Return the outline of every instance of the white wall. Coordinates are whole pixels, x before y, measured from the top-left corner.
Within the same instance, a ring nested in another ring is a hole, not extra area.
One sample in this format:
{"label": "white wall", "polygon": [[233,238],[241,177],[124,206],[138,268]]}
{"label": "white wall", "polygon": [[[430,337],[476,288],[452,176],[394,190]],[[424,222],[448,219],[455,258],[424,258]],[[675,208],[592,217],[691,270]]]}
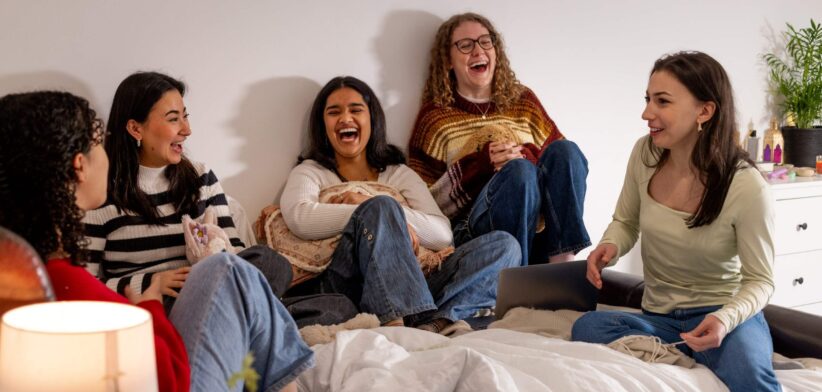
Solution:
{"label": "white wall", "polygon": [[[321,85],[335,75],[354,75],[366,81],[378,92],[388,115],[390,141],[405,149],[427,70],[428,52],[436,27],[451,14],[472,10],[488,16],[502,33],[518,78],[534,90],[565,135],[579,144],[591,163],[584,219],[595,243],[606,227],[622,183],[625,165],[633,142],[648,131],[640,118],[648,72],[654,60],[664,53],[683,49],[702,50],[717,58],[728,70],[735,88],[741,126],[752,119],[758,129],[764,129],[770,115],[765,72],[759,55],[773,47],[774,33],[783,30],[785,22],[803,26],[822,15],[822,2],[816,0],[730,1],[707,0],[672,2],[632,0],[546,1],[409,1],[389,0],[353,1],[126,1],[88,0],[60,1],[0,0],[0,94],[42,88],[63,88],[88,98],[105,119],[115,88],[122,79],[135,70],[158,70],[187,81],[191,90],[186,97],[194,133],[186,144],[187,154],[212,166],[228,192],[240,200],[253,217],[265,205],[278,199],[288,173],[304,143],[308,108]],[[640,271],[637,251],[619,265],[622,270]]]}

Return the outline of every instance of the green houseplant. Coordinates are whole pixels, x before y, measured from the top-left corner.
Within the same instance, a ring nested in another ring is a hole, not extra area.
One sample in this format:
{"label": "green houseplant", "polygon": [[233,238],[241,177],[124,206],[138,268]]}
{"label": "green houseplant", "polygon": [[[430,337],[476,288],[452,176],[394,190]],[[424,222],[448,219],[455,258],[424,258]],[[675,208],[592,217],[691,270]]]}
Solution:
{"label": "green houseplant", "polygon": [[822,154],[822,129],[811,129],[818,120],[822,119],[822,25],[811,19],[810,26],[798,29],[787,22],[787,31],[784,32],[785,48],[784,58],[773,53],[765,54],[763,57],[768,66],[771,86],[776,95],[782,100],[780,106],[790,126],[781,128],[785,141],[784,152],[785,162],[803,166],[815,166],[815,155]]}
{"label": "green houseplant", "polygon": [[791,113],[794,119],[796,126],[800,128],[810,128],[816,120],[822,118],[822,24],[818,23],[811,19],[809,27],[798,29],[787,23],[788,29],[785,33],[786,40],[785,49],[787,60],[771,53],[765,54],[764,58],[770,70],[770,79],[775,90],[784,100],[781,105],[786,114]]}

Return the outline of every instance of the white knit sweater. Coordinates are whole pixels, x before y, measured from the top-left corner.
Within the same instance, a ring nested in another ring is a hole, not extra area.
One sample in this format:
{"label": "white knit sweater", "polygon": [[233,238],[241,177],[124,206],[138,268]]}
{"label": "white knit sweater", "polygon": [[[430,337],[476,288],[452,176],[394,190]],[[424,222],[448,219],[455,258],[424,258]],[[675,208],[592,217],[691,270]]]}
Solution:
{"label": "white knit sweater", "polygon": [[[285,221],[290,231],[299,237],[308,240],[323,239],[342,233],[357,205],[319,203],[319,195],[321,190],[333,185],[341,184],[342,180],[332,171],[311,160],[306,160],[294,168],[291,172],[281,198],[281,210]],[[422,246],[435,251],[451,245],[452,235],[449,221],[442,213],[431,195],[426,185],[416,173],[405,165],[391,165],[379,175],[377,182],[392,186],[406,198],[410,208],[404,208],[406,220],[416,232]]]}

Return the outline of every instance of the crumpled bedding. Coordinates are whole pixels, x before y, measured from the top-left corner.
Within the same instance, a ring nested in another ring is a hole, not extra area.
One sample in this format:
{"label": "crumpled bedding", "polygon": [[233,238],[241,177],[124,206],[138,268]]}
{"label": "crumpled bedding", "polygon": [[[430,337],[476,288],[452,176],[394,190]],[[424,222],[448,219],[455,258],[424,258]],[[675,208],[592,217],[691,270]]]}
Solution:
{"label": "crumpled bedding", "polygon": [[[367,330],[342,331],[332,343],[312,347],[316,355],[316,367],[301,374],[297,381],[300,390],[311,391],[595,391],[727,391],[726,386],[702,364],[690,369],[664,364],[649,364],[601,345],[569,341],[542,335],[561,334],[561,324],[569,325],[571,315],[563,314],[558,322],[550,323],[551,333],[542,333],[534,326],[522,325],[518,326],[532,331],[522,332],[499,328],[499,321],[486,330],[473,332],[451,339],[429,332],[405,327],[385,327]],[[822,371],[802,370],[776,370],[784,391],[822,391]],[[546,314],[538,313],[533,315],[521,314],[525,319],[545,321]],[[551,312],[547,311],[527,310],[531,312]]]}

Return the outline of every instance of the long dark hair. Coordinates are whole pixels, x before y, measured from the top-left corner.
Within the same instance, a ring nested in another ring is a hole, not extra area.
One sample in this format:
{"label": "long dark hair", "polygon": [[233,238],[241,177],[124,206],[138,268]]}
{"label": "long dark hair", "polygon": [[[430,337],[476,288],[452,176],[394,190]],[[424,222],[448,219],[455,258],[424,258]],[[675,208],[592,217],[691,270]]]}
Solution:
{"label": "long dark hair", "polygon": [[[134,138],[129,134],[126,127],[129,120],[134,120],[140,123],[145,122],[152,108],[167,91],[176,90],[183,96],[186,88],[183,82],[166,75],[155,72],[137,72],[124,79],[117,88],[113,101],[107,128],[110,136],[106,141],[105,148],[110,158],[110,167],[108,181],[108,203],[115,205],[119,213],[124,209],[138,214],[151,224],[160,225],[160,217],[149,197],[139,186],[139,149]],[[178,213],[188,213],[195,207],[200,195],[199,177],[195,168],[184,154],[181,162],[175,165],[168,165],[163,172],[170,183],[169,198]]]}
{"label": "long dark hair", "polygon": [[[736,133],[735,109],[732,86],[724,69],[713,57],[701,52],[679,52],[661,57],[655,62],[651,73],[665,71],[682,83],[697,100],[704,102],[713,102],[716,106],[713,116],[703,124],[691,156],[691,163],[699,171],[699,179],[705,188],[700,205],[696,212],[686,220],[688,227],[693,228],[712,223],[720,213],[736,171],[745,167],[753,167],[754,163],[738,144]],[[669,158],[670,150],[655,147],[649,137],[647,146],[653,160],[642,159],[648,167],[660,168]]]}
{"label": "long dark hair", "polygon": [[75,192],[77,179],[73,161],[78,153],[88,154],[93,146],[102,142],[103,134],[102,123],[86,100],[65,92],[42,91],[20,94],[11,94],[0,98],[0,206],[0,225],[4,226],[26,239],[45,261],[51,253],[61,250],[68,254],[74,264],[83,265],[87,258],[82,222],[83,212],[76,204]]}
{"label": "long dark hair", "polygon": [[368,164],[379,172],[383,172],[388,165],[405,164],[406,160],[404,155],[398,147],[387,143],[386,136],[386,124],[385,115],[378,99],[373,91],[365,82],[350,76],[340,76],[332,79],[322,88],[315,99],[311,110],[309,124],[309,145],[307,151],[298,157],[298,164],[307,159],[315,160],[328,169],[336,172],[337,164],[333,148],[328,140],[324,118],[325,105],[329,96],[334,92],[343,88],[351,88],[358,92],[362,97],[369,109],[371,126],[371,135],[366,147],[366,156]]}

